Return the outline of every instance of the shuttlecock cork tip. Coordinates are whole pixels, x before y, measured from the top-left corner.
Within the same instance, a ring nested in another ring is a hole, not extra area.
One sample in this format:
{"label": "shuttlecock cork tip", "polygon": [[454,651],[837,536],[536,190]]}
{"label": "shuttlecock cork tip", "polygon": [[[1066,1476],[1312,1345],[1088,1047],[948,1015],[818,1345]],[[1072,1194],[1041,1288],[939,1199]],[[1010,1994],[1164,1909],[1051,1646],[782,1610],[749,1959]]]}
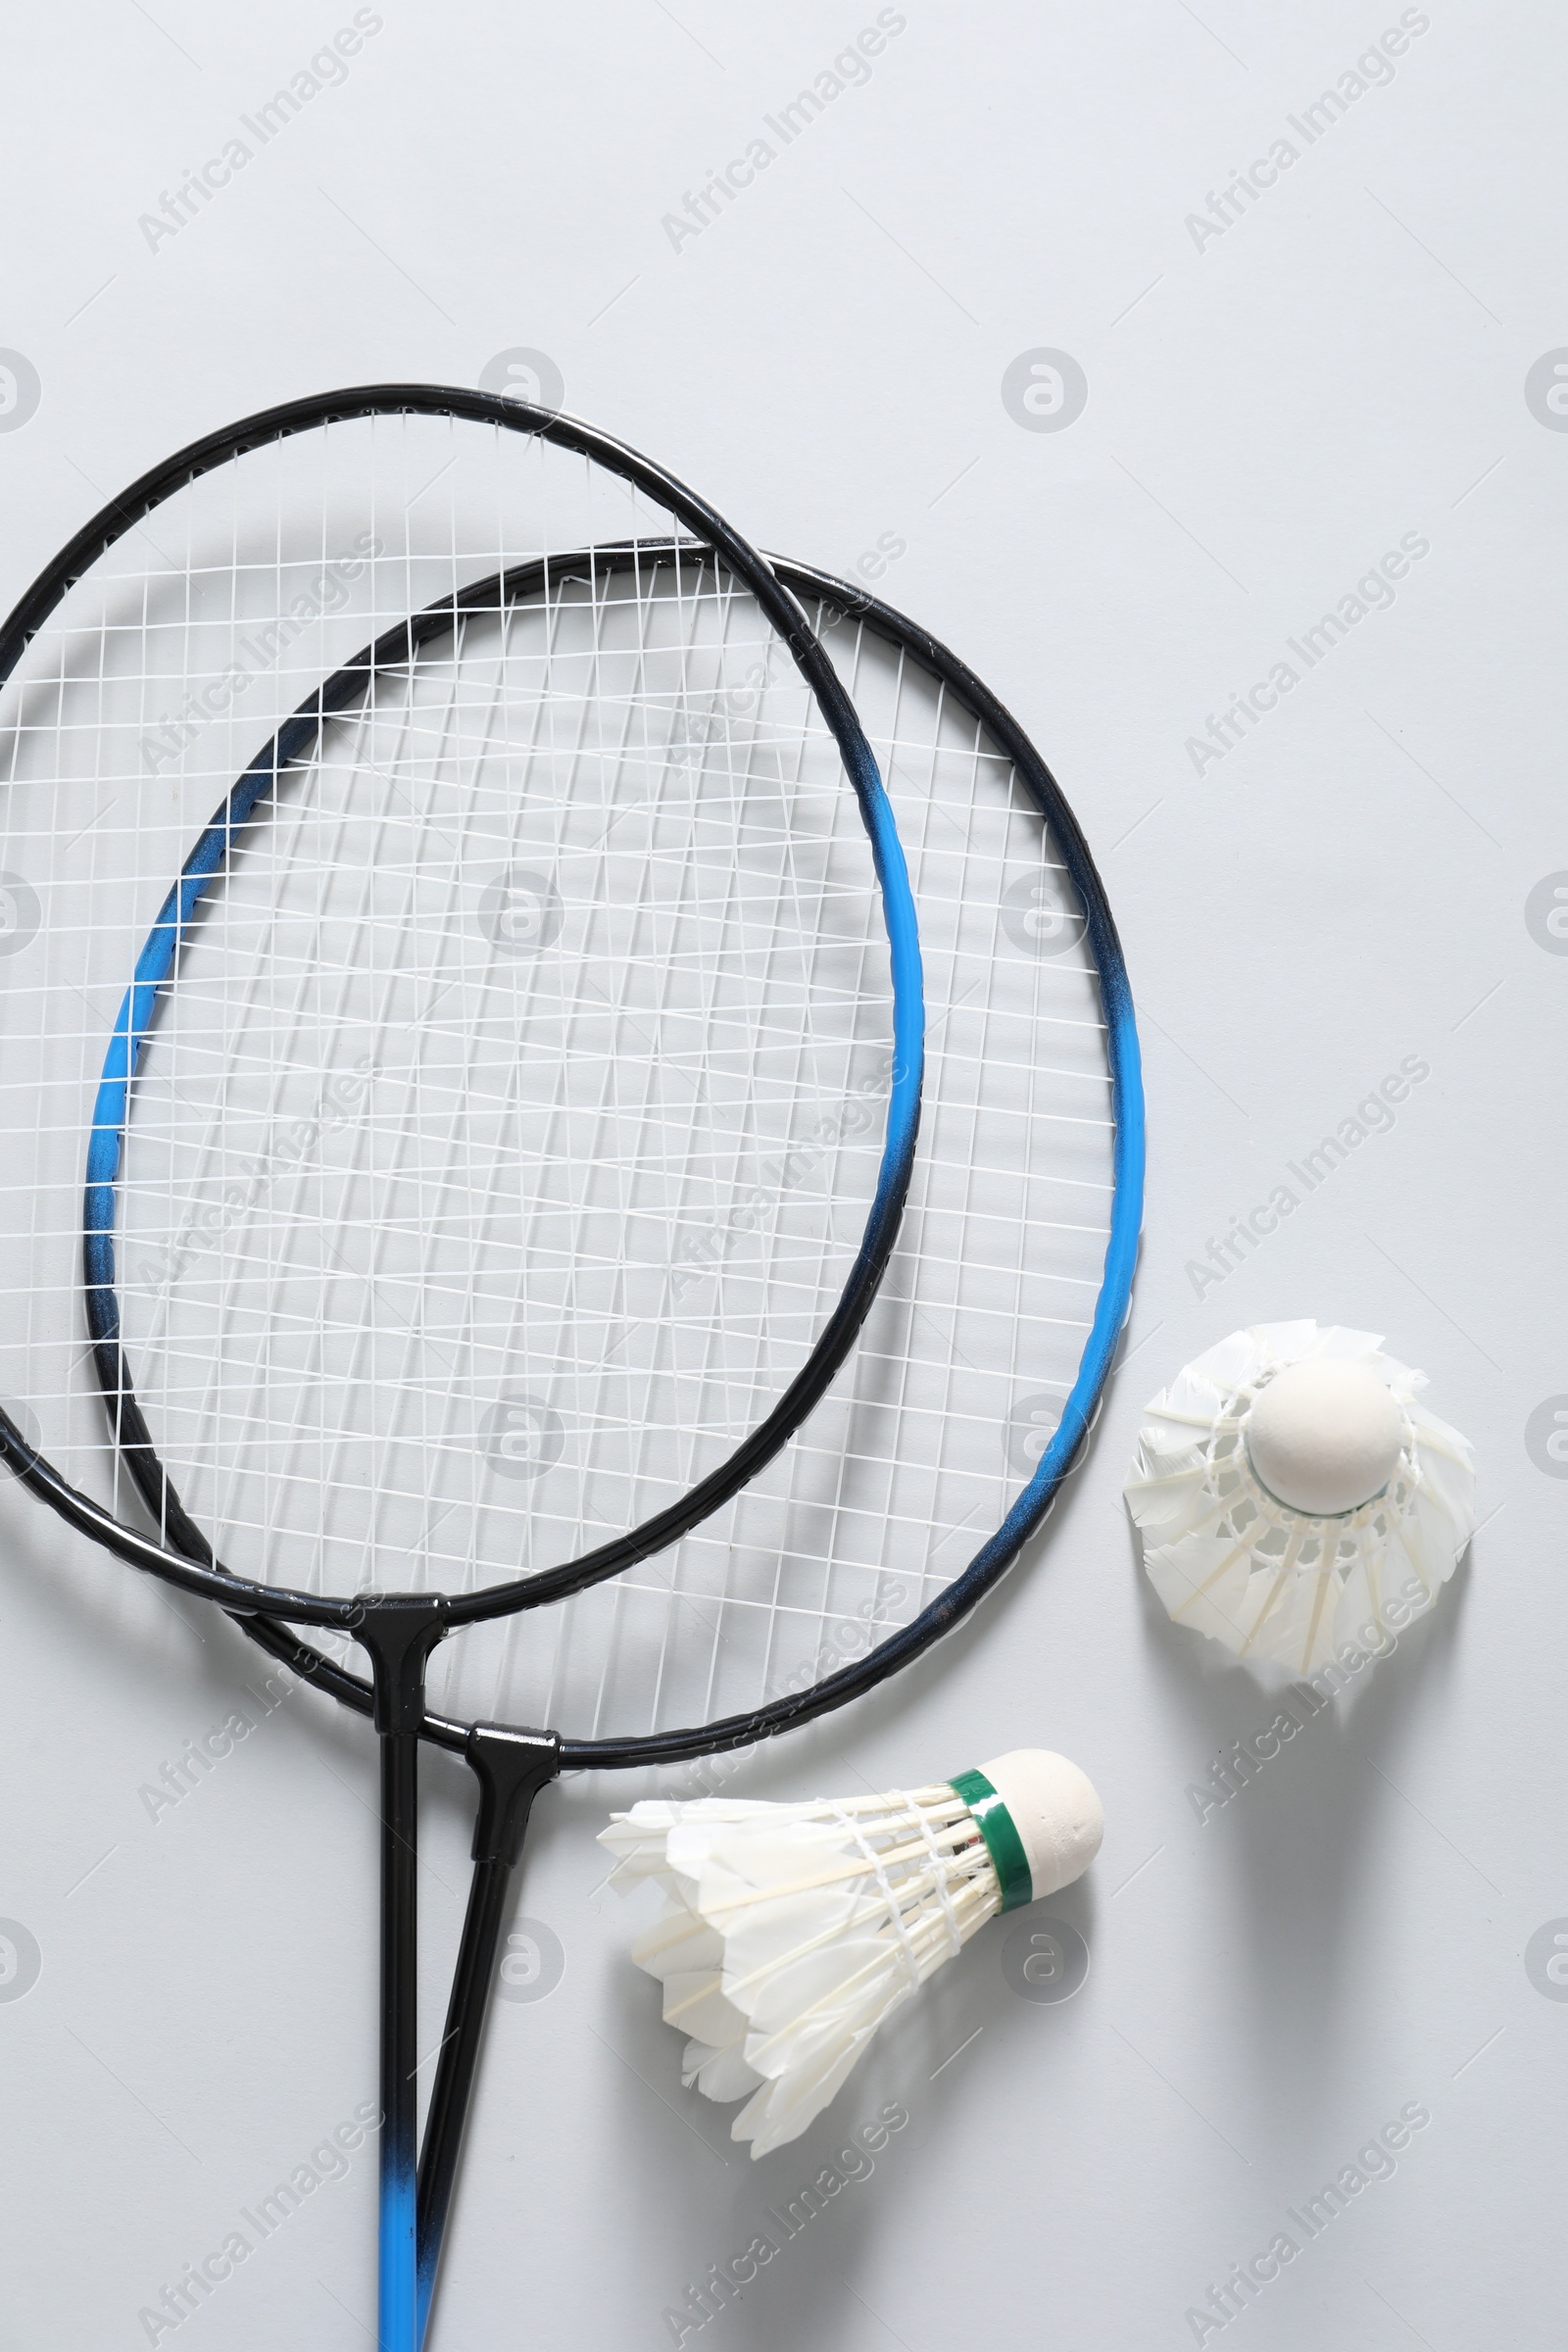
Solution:
{"label": "shuttlecock cork tip", "polygon": [[1047,1750],[1016,1750],[979,1767],[1008,1812],[1024,1848],[1032,1883],[1032,1898],[1037,1900],[1070,1884],[1085,1871],[1099,1850],[1103,1836],[1103,1816],[1100,1798],[1084,1772],[1067,1758]]}
{"label": "shuttlecock cork tip", "polygon": [[1317,1357],[1289,1365],[1260,1391],[1246,1419],[1245,1442],[1253,1470],[1267,1491],[1288,1507],[1311,1516],[1336,1516],[1354,1510],[1381,1494],[1399,1465],[1404,1418],[1387,1384],[1365,1362]]}

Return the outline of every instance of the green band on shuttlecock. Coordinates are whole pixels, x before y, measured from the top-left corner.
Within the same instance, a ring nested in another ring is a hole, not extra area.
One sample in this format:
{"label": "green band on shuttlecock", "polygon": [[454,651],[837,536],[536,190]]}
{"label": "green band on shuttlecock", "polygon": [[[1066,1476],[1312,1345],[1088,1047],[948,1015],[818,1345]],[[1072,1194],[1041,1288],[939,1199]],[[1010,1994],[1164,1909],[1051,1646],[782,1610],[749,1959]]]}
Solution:
{"label": "green band on shuttlecock", "polygon": [[1033,1899],[1032,1874],[1023,1841],[1007,1808],[990,1781],[979,1770],[971,1770],[955,1777],[949,1784],[968,1807],[977,1824],[998,1875],[1004,1912],[1030,1904]]}

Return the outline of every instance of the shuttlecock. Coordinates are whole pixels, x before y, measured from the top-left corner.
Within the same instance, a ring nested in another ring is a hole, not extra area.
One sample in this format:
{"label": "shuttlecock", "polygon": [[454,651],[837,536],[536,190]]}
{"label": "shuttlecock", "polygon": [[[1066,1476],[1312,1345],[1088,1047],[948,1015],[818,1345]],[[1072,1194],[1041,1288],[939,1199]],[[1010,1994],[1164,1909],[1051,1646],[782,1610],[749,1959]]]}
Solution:
{"label": "shuttlecock", "polygon": [[1474,1531],[1475,1474],[1470,1445],[1417,1401],[1426,1378],[1384,1353],[1380,1337],[1305,1320],[1244,1329],[1200,1356],[1149,1405],[1126,1495],[1143,1537],[1147,1570],[1171,1619],[1211,1637],[1240,1658],[1268,1658],[1298,1674],[1313,1674],[1348,1644],[1364,1654],[1431,1605]]}
{"label": "shuttlecock", "polygon": [[1058,1754],[1018,1750],[950,1782],[875,1797],[793,1804],[726,1800],[646,1801],[613,1818],[599,1839],[617,1857],[612,1883],[622,1887],[653,1878],[664,1895],[661,1917],[633,1945],[632,1958],[663,1984],[663,2017],[688,2035],[683,2078],[718,2102],[751,2095],[731,2131],[758,2157],[797,2137],[833,2097],[881,2024],[993,1915],[1046,1895],[1078,1878],[1099,1849],[1103,1829],[1101,1802],[1083,1771]]}

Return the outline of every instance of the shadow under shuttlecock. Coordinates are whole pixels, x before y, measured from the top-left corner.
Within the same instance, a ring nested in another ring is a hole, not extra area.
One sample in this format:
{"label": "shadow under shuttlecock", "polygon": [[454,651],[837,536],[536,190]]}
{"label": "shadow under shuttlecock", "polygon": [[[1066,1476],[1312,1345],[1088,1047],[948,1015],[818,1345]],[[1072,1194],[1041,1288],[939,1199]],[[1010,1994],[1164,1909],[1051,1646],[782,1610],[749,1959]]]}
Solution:
{"label": "shadow under shuttlecock", "polygon": [[[860,2352],[880,2330],[858,2287],[880,2272],[878,2241],[906,2228],[911,2195],[929,2193],[929,2149],[963,2141],[958,2114],[1007,2101],[1028,2112],[1030,2140],[1042,2168],[1042,2194],[1049,2206],[1054,2170],[1070,2176],[1077,2159],[1069,2143],[1040,2142],[1037,2126],[1054,2063],[1070,2064],[1069,2043],[1082,2043],[1084,2023],[1062,2032],[1071,2003],[1051,2011],[1019,2001],[1004,1981],[1000,1955],[1007,1931],[1032,1915],[1028,1909],[987,1923],[957,1957],[888,2020],[828,2108],[800,2136],[752,2163],[748,2149],[723,2137],[736,2107],[716,2106],[678,2086],[678,2039],[662,2021],[653,2036],[646,1994],[619,2010],[624,2042],[666,2106],[685,2114],[709,2154],[676,2135],[672,2160],[649,2171],[647,2194],[662,2201],[668,2237],[688,2279],[671,2301],[677,2329],[722,2320],[722,2338],[738,2352]],[[1039,1907],[1094,1937],[1093,1907],[1086,1881],[1079,1881]],[[660,2121],[642,2109],[638,2129],[660,2134]]]}
{"label": "shadow under shuttlecock", "polygon": [[[1357,1922],[1385,1858],[1408,1834],[1433,1838],[1404,1790],[1398,1755],[1427,1715],[1445,1708],[1469,1584],[1468,1551],[1433,1609],[1401,1633],[1393,1651],[1364,1665],[1334,1697],[1270,1666],[1249,1667],[1170,1620],[1143,1568],[1138,1532],[1129,1526],[1130,1552],[1143,1599],[1152,1654],[1205,1761],[1189,1785],[1189,1802],[1235,1876],[1238,1897],[1226,1917],[1236,1937],[1222,1970],[1224,2025],[1236,2054],[1238,2093],[1253,2103],[1250,2144],[1270,2144],[1288,2117],[1293,2137],[1316,2115],[1332,2110],[1342,2074],[1366,2047],[1370,2005],[1395,1999],[1397,1988],[1369,1986]],[[1300,1727],[1259,1764],[1248,1748],[1283,1712]]]}
{"label": "shadow under shuttlecock", "polygon": [[680,2083],[681,2039],[660,2018],[647,1982],[629,1968],[614,1971],[603,2022],[626,2070],[617,2086],[626,2103],[611,2132],[643,2147],[643,2230],[669,2248],[663,2323],[668,2338],[693,2339],[711,2325],[733,2352],[784,2352],[808,2343],[818,2352],[849,2352],[864,2340],[865,2308],[854,2298],[855,2279],[874,2267],[878,2235],[898,2228],[903,2206],[892,2184],[907,2154],[929,2132],[931,2117],[909,2083],[919,2073],[916,2053],[875,2041],[831,2105],[796,2139],[753,2163],[749,2146],[729,2140],[729,2127],[741,2103],[717,2105]]}

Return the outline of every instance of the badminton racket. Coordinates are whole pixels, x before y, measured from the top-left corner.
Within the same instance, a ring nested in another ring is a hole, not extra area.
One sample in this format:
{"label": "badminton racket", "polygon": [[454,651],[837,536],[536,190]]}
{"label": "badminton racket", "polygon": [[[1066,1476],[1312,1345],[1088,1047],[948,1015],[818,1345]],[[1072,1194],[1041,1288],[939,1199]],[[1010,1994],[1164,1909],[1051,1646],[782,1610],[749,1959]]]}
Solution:
{"label": "badminton racket", "polygon": [[[911,1161],[922,1064],[918,951],[904,863],[871,758],[837,676],[768,566],[690,491],[586,425],[478,394],[382,386],[272,411],[182,452],[88,523],[28,594],[0,637],[8,705],[5,866],[44,906],[35,957],[15,967],[4,1082],[36,1103],[29,1250],[65,1234],[75,1152],[59,1115],[90,1092],[84,1264],[91,1367],[109,1406],[109,1448],[84,1417],[74,1323],[50,1273],[12,1261],[11,1385],[41,1432],[0,1431],[25,1484],[107,1548],[228,1606],[347,1634],[369,1657],[382,1766],[380,2340],[392,2352],[416,2345],[416,1760],[427,1658],[446,1634],[589,1588],[668,1545],[777,1453],[850,1349],[895,1236]],[[551,552],[619,531],[678,532],[707,564],[558,576]],[[737,1225],[714,1264],[692,1257],[741,1190],[758,1199],[809,1132],[816,1177]],[[554,1752],[552,1739],[492,1745],[481,1780],[514,1814]],[[832,1123],[868,1062],[881,1074],[865,1115]]]}

